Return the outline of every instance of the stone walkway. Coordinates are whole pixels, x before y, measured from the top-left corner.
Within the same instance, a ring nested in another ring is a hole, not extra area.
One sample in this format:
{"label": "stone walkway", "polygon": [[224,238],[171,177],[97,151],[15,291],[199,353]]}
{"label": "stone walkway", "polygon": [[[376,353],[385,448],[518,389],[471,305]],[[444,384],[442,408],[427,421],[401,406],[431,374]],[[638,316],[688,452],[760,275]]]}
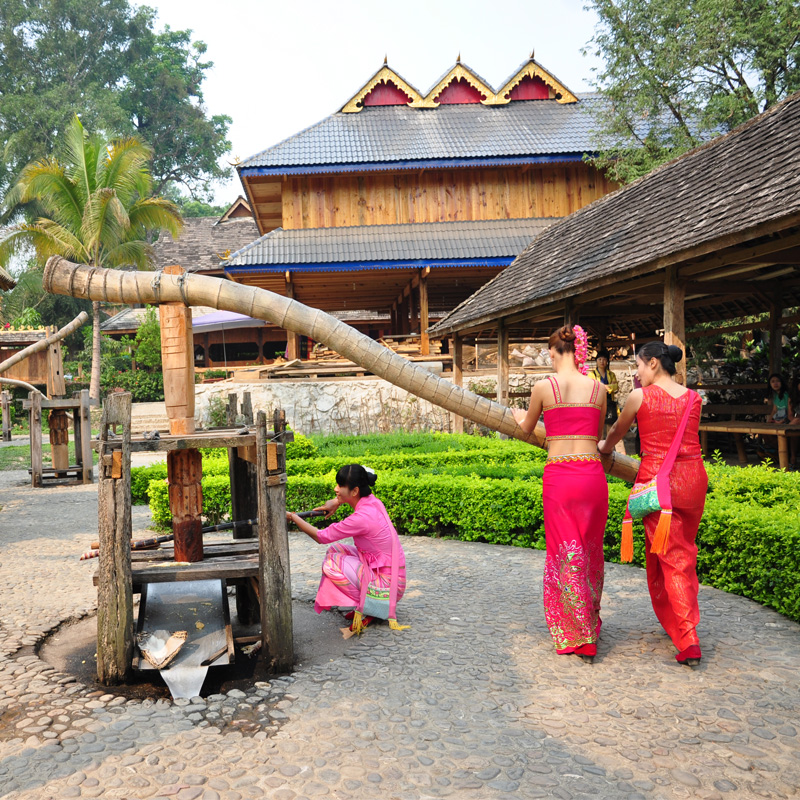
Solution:
{"label": "stone walkway", "polygon": [[[410,582],[399,616],[413,628],[397,634],[380,624],[318,664],[249,689],[190,701],[130,700],[83,685],[40,660],[32,648],[63,622],[95,612],[90,566],[76,559],[96,532],[96,486],[27,489],[25,472],[0,472],[0,798],[174,798],[178,800],[335,798],[359,800],[437,798],[706,798],[797,797],[800,792],[800,689],[800,626],[749,601],[708,588],[701,589],[703,663],[697,668],[680,667],[650,608],[642,570],[608,564],[602,640],[594,664],[555,655],[544,621],[541,592],[543,552],[420,538],[405,539]],[[298,533],[291,536],[293,590],[298,602],[312,603],[323,549]],[[135,525],[146,526],[146,509],[139,508]]]}

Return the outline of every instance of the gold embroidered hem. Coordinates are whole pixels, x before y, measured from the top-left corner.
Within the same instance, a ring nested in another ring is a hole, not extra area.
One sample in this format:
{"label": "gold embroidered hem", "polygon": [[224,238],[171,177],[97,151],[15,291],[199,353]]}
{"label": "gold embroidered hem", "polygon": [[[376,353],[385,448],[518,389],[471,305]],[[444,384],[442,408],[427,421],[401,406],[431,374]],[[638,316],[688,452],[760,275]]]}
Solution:
{"label": "gold embroidered hem", "polygon": [[570,454],[553,456],[547,457],[545,464],[572,462],[584,462],[601,461],[600,455],[596,453],[591,454]]}

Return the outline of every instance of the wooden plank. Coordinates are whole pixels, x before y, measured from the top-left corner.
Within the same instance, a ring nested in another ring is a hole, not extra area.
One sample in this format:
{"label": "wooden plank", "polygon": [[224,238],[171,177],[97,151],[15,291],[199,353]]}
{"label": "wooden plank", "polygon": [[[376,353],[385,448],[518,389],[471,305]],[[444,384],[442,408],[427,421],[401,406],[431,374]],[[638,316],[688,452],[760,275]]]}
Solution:
{"label": "wooden plank", "polygon": [[780,293],[777,292],[772,295],[772,300],[769,307],[769,368],[771,374],[776,373],[780,374],[782,371],[782,344],[783,332],[780,324],[780,320],[782,315],[783,305]]}
{"label": "wooden plank", "polygon": [[[453,337],[453,382],[455,386],[463,387],[463,338],[457,334]],[[452,414],[453,433],[464,433],[464,419],[462,415]]]}
{"label": "wooden plank", "polygon": [[79,408],[73,412],[75,423],[75,438],[76,458],[81,465],[82,473],[82,483],[87,484],[93,483],[93,466],[91,432],[91,414],[89,389],[82,389],[79,396],[80,404]]}
{"label": "wooden plank", "polygon": [[[251,433],[239,435],[226,429],[224,433],[214,432],[196,433],[191,436],[162,436],[159,440],[131,439],[131,446],[132,452],[168,452],[172,450],[210,448],[247,446],[255,444],[255,434]],[[108,441],[107,447],[112,449],[121,445],[115,440]],[[92,446],[97,450],[98,442],[93,442]]]}
{"label": "wooden plank", "polygon": [[109,426],[122,425],[122,476],[118,479],[112,478],[110,468],[99,467],[100,481],[98,495],[98,525],[100,549],[97,579],[98,591],[97,635],[97,673],[99,681],[105,685],[113,685],[125,681],[131,668],[134,645],[133,640],[133,613],[130,542],[132,529],[131,506],[130,463],[131,393],[117,393],[108,396],[105,402],[101,428],[100,453],[102,466]]}
{"label": "wooden plank", "polygon": [[11,441],[11,394],[7,391],[0,391],[0,406],[2,409],[2,441]]}
{"label": "wooden plank", "polygon": [[[139,584],[180,581],[208,580],[215,579],[231,580],[239,578],[257,577],[258,571],[258,557],[254,554],[249,556],[219,557],[189,564],[183,564],[175,562],[163,562],[157,563],[139,562],[132,564],[132,583]],[[94,581],[97,586],[99,576],[95,576]]]}
{"label": "wooden plank", "polygon": [[[281,672],[287,672],[292,668],[294,660],[290,568],[285,496],[285,484],[266,487],[270,473],[268,469],[266,415],[262,410],[257,414],[258,482],[260,490],[258,494],[259,510],[259,566],[258,570],[260,613],[262,628],[262,649],[271,669]],[[278,462],[272,473],[285,473],[285,444],[276,444]]]}
{"label": "wooden plank", "polygon": [[[236,558],[257,555],[258,551],[258,539],[232,541],[204,544],[204,562],[212,561],[217,558]],[[149,564],[160,562],[175,562],[174,549],[166,543],[157,548],[146,550],[133,550],[131,555],[132,563]]]}
{"label": "wooden plank", "polygon": [[497,345],[498,349],[497,360],[497,374],[496,401],[501,404],[507,406],[509,402],[508,394],[509,390],[509,330],[501,319],[498,323],[498,328]]}

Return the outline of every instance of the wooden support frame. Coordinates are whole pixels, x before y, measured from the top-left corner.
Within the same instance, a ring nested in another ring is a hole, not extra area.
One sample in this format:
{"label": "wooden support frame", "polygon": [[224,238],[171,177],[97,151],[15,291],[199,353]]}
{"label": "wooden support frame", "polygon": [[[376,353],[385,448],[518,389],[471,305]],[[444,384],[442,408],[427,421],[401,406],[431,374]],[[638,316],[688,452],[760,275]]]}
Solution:
{"label": "wooden support frame", "polygon": [[782,310],[782,301],[779,293],[775,292],[772,296],[769,308],[769,368],[770,374],[782,374],[782,345],[783,333],[781,325]]}
{"label": "wooden support frame", "polygon": [[[260,487],[265,487],[258,497],[259,569],[258,579],[263,653],[271,671],[286,672],[291,670],[294,662],[290,567],[285,493],[286,481],[285,444],[281,441],[267,441],[266,413],[258,411],[256,425],[256,442],[258,481]],[[275,430],[276,437],[280,437],[282,430]]]}
{"label": "wooden support frame", "polygon": [[[97,679],[105,685],[114,685],[125,681],[130,673],[133,655],[133,612],[130,541],[132,532],[130,463],[131,459],[131,393],[113,393],[106,398],[102,420],[99,445],[98,527],[100,548],[98,574],[97,650]],[[113,453],[108,447],[109,427],[118,425],[122,426],[121,447],[115,447]]]}
{"label": "wooden support frame", "polygon": [[664,289],[664,309],[663,313],[664,337],[664,343],[668,345],[674,345],[680,348],[684,354],[684,358],[676,364],[675,380],[682,385],[686,385],[686,342],[684,308],[686,288],[686,281],[679,276],[677,267],[667,267]]}
{"label": "wooden support frame", "polygon": [[427,330],[429,326],[429,307],[428,284],[428,276],[430,272],[430,267],[425,267],[420,271],[419,292],[420,337],[420,349],[421,355],[426,356],[430,354],[430,339]]}
{"label": "wooden support frame", "polygon": [[2,410],[2,441],[7,442],[11,442],[11,431],[12,427],[11,422],[11,396],[10,392],[4,390],[0,392],[0,407]]}
{"label": "wooden support frame", "polygon": [[[291,331],[287,331],[287,346],[285,356],[288,361],[296,359],[300,357],[300,335]],[[287,297],[291,299],[295,299],[294,285],[292,279],[291,272],[287,270],[285,273],[285,292]]]}

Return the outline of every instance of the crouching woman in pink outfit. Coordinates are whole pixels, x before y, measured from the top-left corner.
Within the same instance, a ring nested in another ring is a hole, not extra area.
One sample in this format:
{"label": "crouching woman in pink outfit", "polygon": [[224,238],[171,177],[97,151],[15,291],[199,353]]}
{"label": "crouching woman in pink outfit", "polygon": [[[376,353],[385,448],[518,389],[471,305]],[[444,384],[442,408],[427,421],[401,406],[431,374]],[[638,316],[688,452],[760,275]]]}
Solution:
{"label": "crouching woman in pink outfit", "polygon": [[[354,608],[351,630],[359,634],[373,618],[388,619],[391,628],[397,630],[405,628],[397,623],[396,604],[404,594],[406,583],[405,556],[397,533],[382,502],[371,491],[377,479],[376,474],[360,465],[352,464],[340,468],[336,476],[335,497],[317,509],[330,516],[343,504],[350,505],[354,512],[346,518],[323,529],[316,528],[292,512],[287,512],[287,519],[318,543],[331,544],[322,563],[322,576],[316,597],[315,610],[319,613],[334,606]],[[353,545],[340,541],[352,537]]]}

